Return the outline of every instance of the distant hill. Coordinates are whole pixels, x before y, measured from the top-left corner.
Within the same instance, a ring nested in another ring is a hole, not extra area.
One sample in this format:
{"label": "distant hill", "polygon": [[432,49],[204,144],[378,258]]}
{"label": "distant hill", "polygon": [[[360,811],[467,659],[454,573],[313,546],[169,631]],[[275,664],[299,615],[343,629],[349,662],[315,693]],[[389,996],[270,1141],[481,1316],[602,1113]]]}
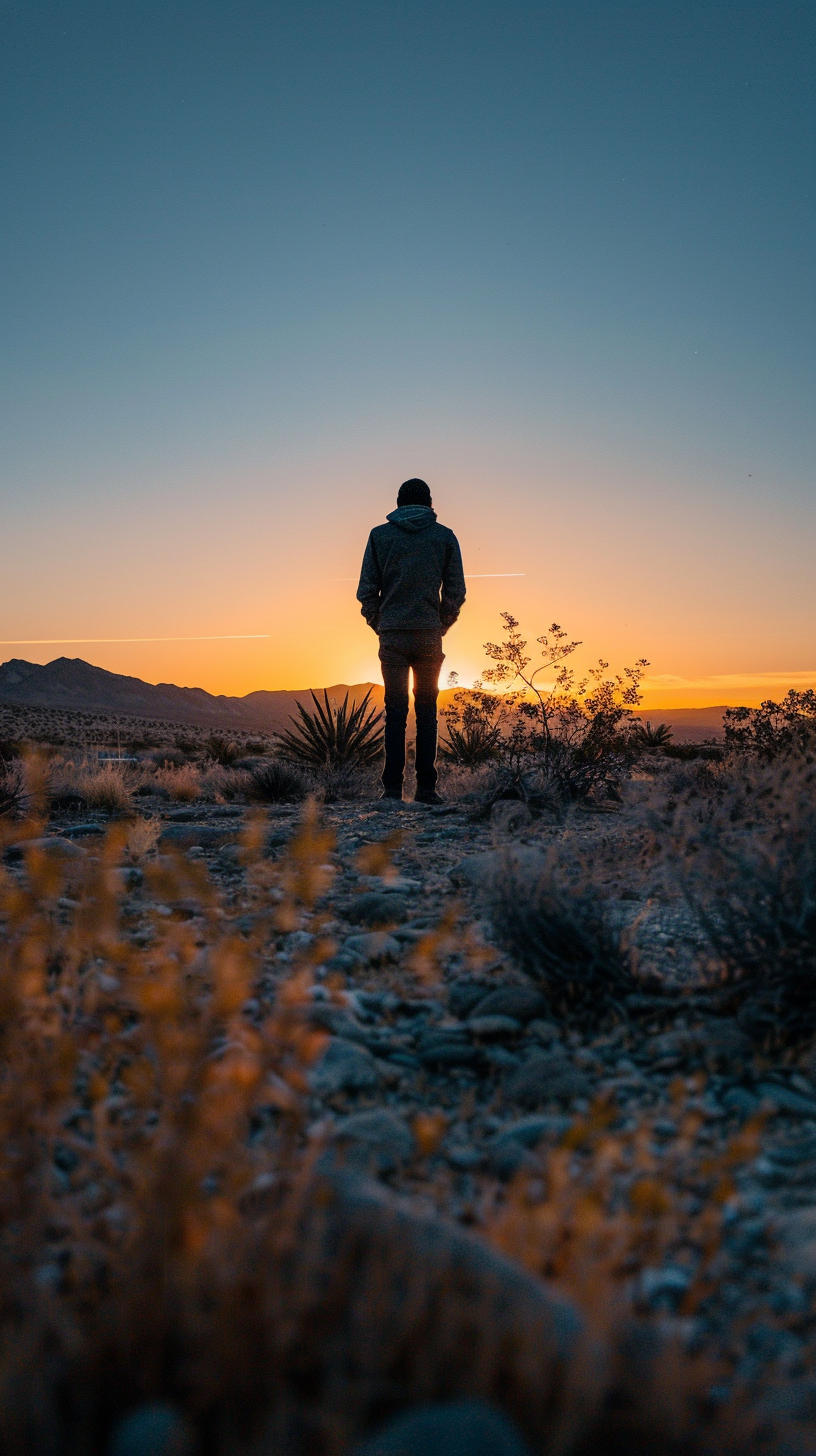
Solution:
{"label": "distant hill", "polygon": [[638,710],[634,716],[644,723],[650,721],[654,727],[660,723],[667,723],[672,730],[676,742],[695,743],[723,737],[723,716],[726,710],[725,705],[700,708],[675,708]]}
{"label": "distant hill", "polygon": [[[15,658],[0,665],[0,703],[34,708],[111,714],[236,731],[241,730],[273,732],[283,728],[299,702],[310,703],[310,690],[255,691],[243,697],[213,695],[200,688],[186,688],[168,684],[151,685],[139,679],[106,671],[82,660],[61,657],[43,666]],[[372,702],[382,707],[383,689],[379,684],[340,685],[327,688],[330,699],[342,699],[348,691],[351,701],[360,699],[372,688]]]}

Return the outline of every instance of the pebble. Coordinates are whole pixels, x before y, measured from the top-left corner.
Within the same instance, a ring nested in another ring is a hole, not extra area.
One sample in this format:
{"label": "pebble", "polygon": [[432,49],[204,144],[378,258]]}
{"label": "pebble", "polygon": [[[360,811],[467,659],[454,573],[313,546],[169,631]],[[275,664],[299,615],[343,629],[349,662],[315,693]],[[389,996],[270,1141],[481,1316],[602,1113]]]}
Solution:
{"label": "pebble", "polygon": [[9,862],[21,861],[28,852],[38,851],[56,859],[83,859],[88,852],[64,837],[44,836],[17,842],[6,847],[5,857]]}
{"label": "pebble", "polygon": [[374,927],[390,924],[400,920],[404,920],[407,913],[407,900],[402,894],[385,892],[381,890],[366,892],[358,896],[352,903],[347,912],[347,917],[352,923],[368,925]]}
{"label": "pebble", "polygon": [[517,1037],[523,1030],[521,1022],[508,1015],[494,1014],[478,1014],[471,1017],[467,1023],[468,1030],[475,1036],[482,1039],[503,1039]]}
{"label": "pebble", "polygon": [[560,1052],[542,1052],[533,1054],[505,1079],[504,1092],[507,1099],[531,1107],[553,1100],[560,1101],[590,1095],[591,1083],[585,1074],[581,1072]]}
{"label": "pebble", "polygon": [[189,1456],[193,1449],[193,1435],[183,1416],[175,1407],[165,1404],[155,1403],[140,1406],[123,1419],[115,1429],[109,1447],[109,1456]]}
{"label": "pebble", "polygon": [[786,1086],[771,1082],[760,1082],[756,1089],[759,1096],[763,1101],[770,1103],[779,1111],[790,1114],[816,1118],[816,1099],[808,1098]]}
{"label": "pebble", "polygon": [[386,931],[370,931],[348,937],[342,948],[341,953],[365,964],[379,964],[398,960],[400,955],[400,942]]}
{"label": "pebble", "polygon": [[370,1052],[355,1043],[340,1037],[331,1037],[321,1057],[312,1069],[309,1078],[312,1091],[318,1095],[327,1096],[336,1094],[342,1091],[360,1091],[374,1089],[379,1085],[381,1077],[377,1062]]}
{"label": "pebble", "polygon": [[346,1161],[355,1167],[380,1174],[392,1172],[409,1162],[415,1151],[415,1143],[412,1131],[404,1117],[386,1109],[372,1109],[345,1117],[335,1127],[332,1141],[344,1150]]}
{"label": "pebble", "polygon": [[494,988],[476,1004],[471,1015],[479,1017],[492,1017],[497,1016],[511,1018],[516,1022],[527,1023],[540,1016],[546,1008],[546,1002],[541,993],[533,987],[512,984]]}

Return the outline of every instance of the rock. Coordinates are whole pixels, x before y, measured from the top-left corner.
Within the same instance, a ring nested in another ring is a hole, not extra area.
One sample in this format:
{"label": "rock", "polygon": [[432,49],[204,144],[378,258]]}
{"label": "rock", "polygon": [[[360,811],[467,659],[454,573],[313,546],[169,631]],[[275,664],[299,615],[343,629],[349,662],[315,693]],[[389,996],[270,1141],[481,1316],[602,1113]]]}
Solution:
{"label": "rock", "polygon": [[501,1130],[490,1143],[488,1150],[489,1169],[497,1176],[504,1178],[512,1177],[527,1161],[532,1169],[536,1166],[529,1153],[546,1137],[561,1137],[571,1125],[572,1118],[565,1115],[541,1115],[522,1119]]}
{"label": "rock", "polygon": [[109,1456],[189,1456],[193,1449],[193,1437],[192,1432],[182,1414],[173,1406],[158,1403],[141,1405],[121,1421],[114,1431],[109,1448]]}
{"label": "rock", "polygon": [[[428,1335],[441,1338],[446,1392],[452,1400],[466,1398],[473,1387],[473,1370],[485,1370],[481,1387],[488,1399],[513,1398],[514,1407],[529,1426],[542,1450],[562,1405],[565,1374],[580,1345],[588,1361],[600,1360],[601,1352],[570,1302],[474,1235],[349,1170],[330,1171],[319,1178],[313,1193],[301,1199],[302,1218],[297,1237],[287,1248],[287,1278],[295,1289],[307,1278],[316,1298],[309,1303],[310,1367],[325,1380],[337,1367],[337,1349],[344,1350],[358,1390],[363,1379],[365,1391],[421,1389],[428,1369]],[[394,1342],[394,1298],[383,1293],[398,1290],[400,1339]]]}
{"label": "rock", "polygon": [[448,1003],[452,1014],[459,1018],[466,1018],[493,988],[491,983],[469,977],[460,977],[450,985],[448,993]]}
{"label": "rock", "polygon": [[379,1085],[380,1075],[375,1058],[364,1048],[341,1037],[332,1037],[320,1059],[311,1070],[309,1079],[312,1091],[318,1095],[328,1096],[343,1091],[357,1091],[373,1089]]}
{"label": "rock", "polygon": [[404,1118],[386,1109],[374,1109],[349,1116],[341,1120],[335,1128],[333,1140],[343,1151],[348,1164],[363,1171],[382,1173],[392,1172],[411,1160],[415,1150],[414,1136]]}
{"label": "rock", "polygon": [[235,840],[237,831],[234,826],[222,825],[195,825],[183,823],[170,825],[161,834],[159,842],[162,848],[172,847],[184,849],[193,846],[208,848],[222,847]]}
{"label": "rock", "polygon": [[466,1144],[456,1144],[447,1149],[445,1155],[449,1165],[458,1171],[470,1171],[481,1164],[483,1160],[483,1154],[474,1146]]}
{"label": "rock", "polygon": [[356,1451],[355,1456],[528,1456],[527,1448],[516,1429],[501,1412],[480,1401],[461,1401],[418,1408],[399,1415]]}
{"label": "rock", "polygon": [[729,1112],[744,1117],[749,1117],[760,1107],[760,1099],[747,1089],[741,1086],[733,1086],[722,1094],[720,1099],[723,1107]]}
{"label": "rock", "polygon": [[756,1090],[762,1100],[771,1104],[779,1111],[790,1114],[808,1117],[816,1117],[816,1100],[806,1097],[786,1086],[767,1081],[759,1083]]}
{"label": "rock", "polygon": [[404,895],[397,893],[389,893],[382,891],[369,891],[358,896],[352,903],[347,912],[347,917],[352,923],[367,925],[374,927],[392,924],[405,919],[407,914],[407,901]]}
{"label": "rock", "polygon": [[389,878],[378,876],[360,876],[360,883],[368,888],[382,893],[395,894],[399,893],[408,894],[416,892],[422,889],[422,881],[400,875]]}
{"label": "rock", "polygon": [[400,955],[400,942],[385,931],[370,931],[348,937],[341,950],[342,955],[351,956],[365,964],[379,964],[398,960]]}
{"label": "rock", "polygon": [[478,1014],[471,1017],[467,1023],[467,1027],[473,1036],[487,1040],[499,1040],[513,1038],[519,1035],[523,1030],[521,1022],[509,1016],[497,1014],[491,1015]]}
{"label": "rock", "polygon": [[105,831],[105,826],[99,823],[91,822],[86,823],[73,824],[62,829],[62,834],[65,838],[74,839],[103,834]]}
{"label": "rock", "polygon": [[749,1038],[732,1019],[712,1017],[701,1025],[693,1028],[679,1028],[651,1038],[643,1050],[652,1063],[678,1064],[687,1061],[700,1062],[709,1067],[735,1067],[741,1069],[752,1062],[752,1044]]}
{"label": "rock", "polygon": [[5,858],[10,862],[18,862],[24,858],[27,853],[37,851],[55,859],[76,860],[84,858],[87,853],[83,848],[62,837],[44,836],[17,842],[6,847]]}
{"label": "rock", "polygon": [[668,1266],[661,1268],[644,1268],[641,1272],[639,1283],[640,1300],[652,1308],[661,1307],[675,1308],[690,1286],[692,1278],[692,1271],[682,1266]]}
{"label": "rock", "polygon": [[587,1096],[591,1094],[591,1083],[585,1074],[580,1071],[560,1052],[540,1052],[532,1055],[515,1071],[507,1076],[504,1083],[504,1092],[507,1099],[533,1108],[549,1101],[564,1101]]}
{"label": "rock", "polygon": [[498,850],[485,851],[469,856],[449,871],[449,878],[456,887],[471,888],[488,888],[506,873],[517,875],[522,872],[525,877],[543,873],[547,865],[546,857],[538,850],[532,847],[511,845]]}
{"label": "rock", "polygon": [[473,1067],[481,1061],[481,1055],[478,1048],[463,1040],[438,1038],[421,1044],[417,1048],[417,1055],[421,1063],[428,1066],[447,1067]]}
{"label": "rock", "polygon": [[513,1018],[519,1022],[526,1023],[540,1016],[546,1009],[545,998],[535,987],[511,984],[494,988],[481,1000],[477,1003],[472,1014],[481,1017],[498,1015]]}

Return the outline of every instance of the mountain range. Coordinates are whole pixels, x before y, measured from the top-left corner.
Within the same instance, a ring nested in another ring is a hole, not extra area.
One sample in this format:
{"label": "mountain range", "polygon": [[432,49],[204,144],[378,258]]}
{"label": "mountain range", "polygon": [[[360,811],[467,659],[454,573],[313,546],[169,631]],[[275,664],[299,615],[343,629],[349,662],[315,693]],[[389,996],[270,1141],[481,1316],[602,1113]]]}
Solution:
{"label": "mountain range", "polygon": [[[310,705],[310,690],[258,690],[241,697],[211,694],[202,689],[163,683],[153,685],[134,677],[113,673],[80,660],[62,657],[42,666],[15,658],[0,665],[0,702],[19,706],[121,715],[227,730],[276,732],[284,727],[299,701]],[[382,707],[383,686],[365,683],[352,685],[335,685],[326,689],[330,699],[342,700],[348,691],[350,701],[358,701],[371,689],[372,704]]]}
{"label": "mountain range", "polygon": [[[0,703],[33,708],[112,714],[235,731],[277,732],[286,726],[298,703],[311,705],[310,690],[257,690],[241,697],[211,694],[200,688],[189,688],[163,683],[153,685],[134,677],[113,673],[80,660],[61,657],[43,666],[14,658],[0,665]],[[720,735],[724,708],[720,707],[639,710],[637,718],[670,724],[677,741],[698,741]],[[337,684],[326,688],[330,700],[341,701],[347,692],[351,701],[359,701],[370,691],[372,706],[383,707],[384,691],[380,684],[362,683],[353,685]],[[442,706],[453,696],[448,690],[440,695]]]}

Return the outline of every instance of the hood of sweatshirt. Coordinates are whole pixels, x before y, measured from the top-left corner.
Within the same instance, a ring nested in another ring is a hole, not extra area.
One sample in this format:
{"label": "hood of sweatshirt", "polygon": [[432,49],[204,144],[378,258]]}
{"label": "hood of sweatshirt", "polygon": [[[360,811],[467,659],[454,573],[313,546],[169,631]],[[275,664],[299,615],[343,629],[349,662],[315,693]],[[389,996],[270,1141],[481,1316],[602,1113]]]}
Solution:
{"label": "hood of sweatshirt", "polygon": [[424,530],[436,521],[436,513],[429,507],[418,505],[407,505],[396,509],[387,515],[386,519],[408,533],[414,533]]}

